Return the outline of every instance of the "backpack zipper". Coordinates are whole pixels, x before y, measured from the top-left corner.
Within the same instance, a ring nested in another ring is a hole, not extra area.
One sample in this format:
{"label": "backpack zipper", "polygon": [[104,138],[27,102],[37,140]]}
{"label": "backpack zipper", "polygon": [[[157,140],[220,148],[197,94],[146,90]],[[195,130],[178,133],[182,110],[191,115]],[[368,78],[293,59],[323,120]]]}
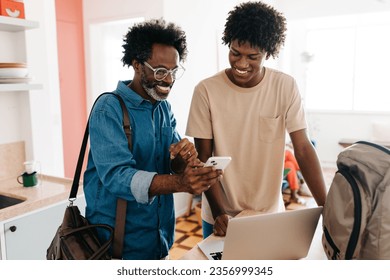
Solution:
{"label": "backpack zipper", "polygon": [[336,245],[333,241],[326,227],[323,228],[323,229],[325,236],[326,239],[329,244],[333,250],[333,254],[331,258],[333,260],[337,260],[339,259],[339,255],[340,251]]}
{"label": "backpack zipper", "polygon": [[352,259],[354,252],[356,248],[359,236],[361,224],[362,208],[360,191],[356,182],[356,181],[349,172],[345,169],[341,169],[336,173],[340,173],[348,182],[351,187],[353,193],[354,203],[354,217],[355,217],[353,226],[349,241],[347,247],[345,255],[345,259],[348,260]]}

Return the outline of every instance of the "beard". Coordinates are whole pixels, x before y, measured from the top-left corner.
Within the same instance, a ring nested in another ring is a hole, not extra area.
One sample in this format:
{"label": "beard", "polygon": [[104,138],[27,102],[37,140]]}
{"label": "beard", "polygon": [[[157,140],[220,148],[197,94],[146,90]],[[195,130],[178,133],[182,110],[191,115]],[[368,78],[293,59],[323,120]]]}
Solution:
{"label": "beard", "polygon": [[[147,80],[145,75],[142,75],[141,80],[141,84],[147,95],[157,101],[162,101],[167,99],[169,94],[170,88],[172,88],[173,84],[168,84],[162,81],[151,81]],[[164,93],[161,93],[155,89],[159,87],[169,88],[168,92]]]}

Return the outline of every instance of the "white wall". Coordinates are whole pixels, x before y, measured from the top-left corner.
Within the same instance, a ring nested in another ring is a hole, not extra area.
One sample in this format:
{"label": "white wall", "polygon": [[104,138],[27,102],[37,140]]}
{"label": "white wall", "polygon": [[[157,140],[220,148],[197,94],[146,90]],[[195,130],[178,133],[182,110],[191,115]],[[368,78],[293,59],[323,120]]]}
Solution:
{"label": "white wall", "polygon": [[286,16],[288,20],[307,18],[312,17],[319,17],[333,15],[340,15],[362,13],[387,10],[390,9],[390,0],[329,0],[325,1],[321,0],[273,0],[275,8],[283,12]]}
{"label": "white wall", "polygon": [[56,22],[55,9],[55,0],[30,0],[24,2],[27,15],[32,19],[39,21],[40,28],[28,31],[26,35],[27,53],[28,62],[31,66],[31,70],[37,82],[43,83],[43,91],[30,93],[30,105],[32,124],[32,134],[33,156],[35,160],[40,161],[41,165],[42,173],[61,177],[64,176],[62,133],[61,113],[59,83]]}

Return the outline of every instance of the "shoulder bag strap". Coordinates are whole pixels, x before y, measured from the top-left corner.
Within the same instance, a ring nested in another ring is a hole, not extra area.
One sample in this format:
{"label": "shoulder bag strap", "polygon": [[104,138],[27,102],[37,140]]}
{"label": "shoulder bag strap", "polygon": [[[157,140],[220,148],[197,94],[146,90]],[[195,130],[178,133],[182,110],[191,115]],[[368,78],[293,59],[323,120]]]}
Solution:
{"label": "shoulder bag strap", "polygon": [[[69,196],[69,200],[72,204],[74,200],[76,200],[79,185],[82,168],[84,162],[84,158],[86,151],[88,141],[89,133],[89,117],[88,119],[85,130],[82,143],[80,150],[78,159],[72,185],[71,191]],[[114,94],[110,92],[105,92],[98,96],[93,105],[91,109],[91,113],[98,99],[102,96],[106,94]]]}
{"label": "shoulder bag strap", "polygon": [[[123,244],[125,229],[126,215],[127,201],[121,198],[117,199],[116,213],[116,217],[114,233],[114,240],[113,244],[112,253],[113,258],[118,259],[122,259]],[[122,108],[123,114],[123,125],[126,136],[128,140],[128,146],[130,151],[132,151],[132,133],[128,111],[122,98],[118,94],[117,96],[119,101]]]}
{"label": "shoulder bag strap", "polygon": [[[126,213],[127,203],[124,199],[118,198],[117,202],[116,215],[115,229],[114,233],[113,252],[113,257],[119,259],[122,255],[124,232],[125,227]],[[82,143],[74,176],[70,193],[69,198],[70,203],[73,204],[73,202],[76,198],[78,190],[81,173],[88,140],[89,134],[89,118],[86,125],[86,127]],[[102,96],[106,94],[111,94],[115,95],[118,99],[120,103],[123,113],[123,125],[128,142],[128,146],[130,151],[132,150],[132,132],[131,128],[129,115],[127,109],[123,100],[120,96],[114,93],[110,92],[105,92],[98,97],[95,101],[91,109],[91,113],[98,99]]]}

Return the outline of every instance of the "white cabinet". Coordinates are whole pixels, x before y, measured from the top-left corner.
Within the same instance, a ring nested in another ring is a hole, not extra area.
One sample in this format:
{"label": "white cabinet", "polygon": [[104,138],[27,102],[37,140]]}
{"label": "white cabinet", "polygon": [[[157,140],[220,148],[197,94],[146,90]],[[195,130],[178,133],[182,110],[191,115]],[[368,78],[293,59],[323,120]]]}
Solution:
{"label": "white cabinet", "polygon": [[[2,256],[0,259],[15,260],[42,260],[46,259],[46,251],[50,244],[59,225],[61,224],[65,210],[70,201],[67,200],[62,202],[40,210],[0,223],[1,227],[0,228],[3,232],[2,244],[0,244],[0,248],[2,248]],[[82,214],[84,215],[85,207],[85,201],[84,196],[81,196],[73,203],[78,206]]]}

